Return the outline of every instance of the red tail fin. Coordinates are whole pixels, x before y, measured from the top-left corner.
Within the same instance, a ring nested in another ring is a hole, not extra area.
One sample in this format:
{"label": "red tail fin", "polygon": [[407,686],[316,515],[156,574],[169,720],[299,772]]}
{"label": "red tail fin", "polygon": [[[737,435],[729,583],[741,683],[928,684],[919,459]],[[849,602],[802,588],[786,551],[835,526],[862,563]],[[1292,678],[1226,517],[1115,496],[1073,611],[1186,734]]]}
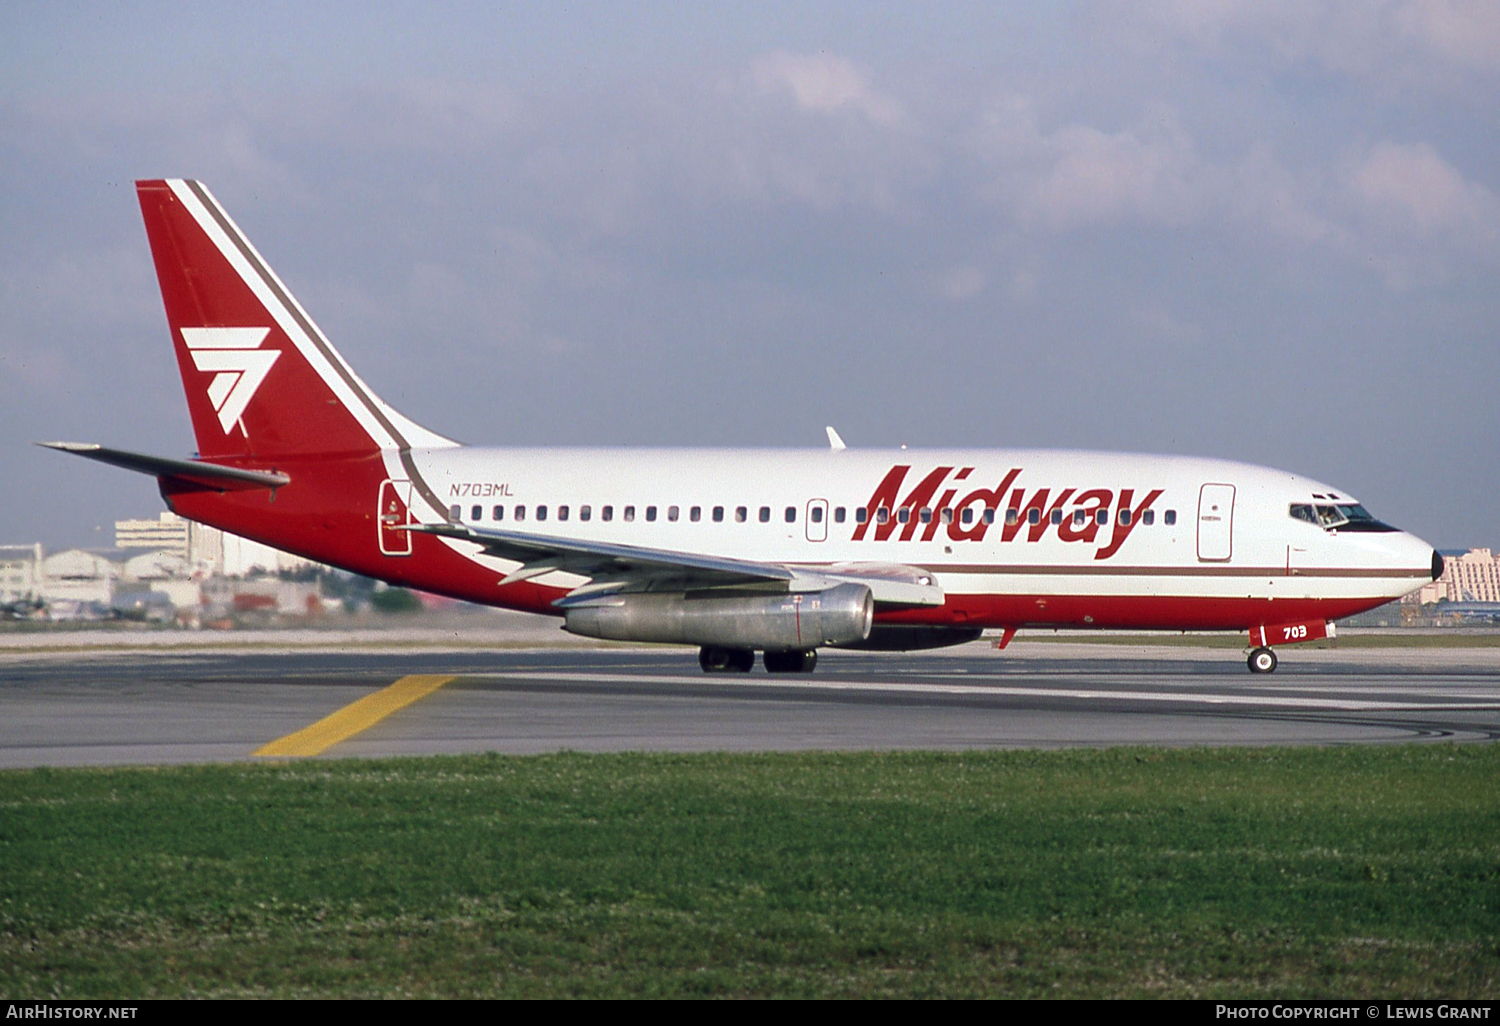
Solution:
{"label": "red tail fin", "polygon": [[205,188],[192,180],[138,181],[137,188],[200,455],[206,458],[360,452],[456,444],[412,423],[382,402],[352,371]]}

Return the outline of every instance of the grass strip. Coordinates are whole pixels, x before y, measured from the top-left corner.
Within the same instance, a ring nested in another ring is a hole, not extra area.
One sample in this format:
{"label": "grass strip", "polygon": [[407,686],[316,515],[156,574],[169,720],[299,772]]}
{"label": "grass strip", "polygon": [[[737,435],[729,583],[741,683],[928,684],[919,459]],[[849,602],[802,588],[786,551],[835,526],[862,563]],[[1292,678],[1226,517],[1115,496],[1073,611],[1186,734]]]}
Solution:
{"label": "grass strip", "polygon": [[0,773],[0,994],[7,998],[193,996],[700,996],[1493,997],[1500,985],[1500,746],[1423,744],[1316,749],[1088,750],[1057,752],[478,756]]}

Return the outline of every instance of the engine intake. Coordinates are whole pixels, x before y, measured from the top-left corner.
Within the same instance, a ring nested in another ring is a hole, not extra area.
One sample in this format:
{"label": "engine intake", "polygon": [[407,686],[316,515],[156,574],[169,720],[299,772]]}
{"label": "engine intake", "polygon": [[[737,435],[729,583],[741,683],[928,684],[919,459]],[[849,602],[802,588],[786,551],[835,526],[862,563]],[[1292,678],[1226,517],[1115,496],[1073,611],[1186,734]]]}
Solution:
{"label": "engine intake", "polygon": [[873,622],[874,601],[868,586],[846,582],[820,592],[715,596],[654,593],[637,593],[612,596],[567,609],[564,628],[577,635],[610,640],[671,643],[780,651],[805,650],[827,645],[848,645],[868,638]]}

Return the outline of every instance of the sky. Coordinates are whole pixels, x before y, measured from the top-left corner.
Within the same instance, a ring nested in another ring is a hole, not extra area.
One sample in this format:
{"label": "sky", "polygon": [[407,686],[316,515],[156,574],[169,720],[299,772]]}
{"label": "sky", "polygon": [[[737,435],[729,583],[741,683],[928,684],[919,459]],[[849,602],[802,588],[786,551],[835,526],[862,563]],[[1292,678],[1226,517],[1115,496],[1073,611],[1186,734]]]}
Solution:
{"label": "sky", "polygon": [[0,11],[0,543],[110,546],[112,521],[161,511],[153,480],[30,446],[60,438],[180,457],[193,443],[132,185],[135,178],[192,177],[205,182],[362,378],[407,416],[448,436],[479,444],[823,446],[828,423],[852,446],[1062,447],[1217,456],[1304,473],[1358,497],[1377,515],[1447,549],[1500,544],[1500,1],[1489,0],[1163,0],[1021,3],[303,3],[14,3]]}

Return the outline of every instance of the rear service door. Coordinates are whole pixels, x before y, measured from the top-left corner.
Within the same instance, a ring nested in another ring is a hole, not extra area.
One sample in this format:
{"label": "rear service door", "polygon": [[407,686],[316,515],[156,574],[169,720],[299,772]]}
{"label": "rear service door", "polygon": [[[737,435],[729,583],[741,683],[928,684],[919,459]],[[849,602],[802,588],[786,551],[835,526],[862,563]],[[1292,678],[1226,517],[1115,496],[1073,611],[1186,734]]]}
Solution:
{"label": "rear service door", "polygon": [[412,522],[409,512],[409,502],[412,488],[410,480],[388,480],[382,482],[379,498],[378,521],[378,536],[380,552],[388,556],[408,556],[412,550],[412,532],[395,528]]}
{"label": "rear service door", "polygon": [[1235,486],[1228,484],[1209,483],[1201,487],[1198,515],[1197,542],[1198,557],[1200,561],[1228,561],[1232,554],[1232,520],[1235,495]]}

